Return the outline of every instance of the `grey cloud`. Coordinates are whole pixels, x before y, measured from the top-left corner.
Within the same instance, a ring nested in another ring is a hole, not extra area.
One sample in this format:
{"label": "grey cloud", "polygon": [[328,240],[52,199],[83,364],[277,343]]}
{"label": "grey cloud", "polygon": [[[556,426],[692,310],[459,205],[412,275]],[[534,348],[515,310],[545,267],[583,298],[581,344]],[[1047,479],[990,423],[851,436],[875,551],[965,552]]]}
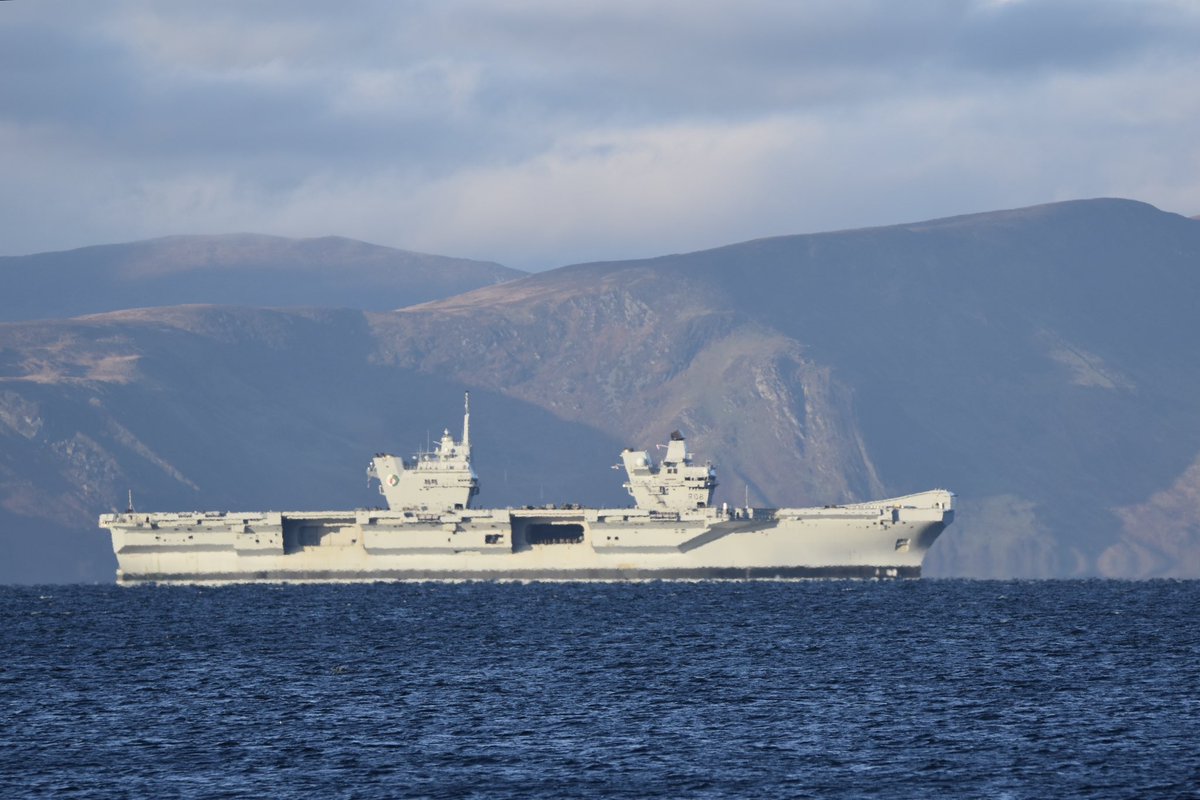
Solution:
{"label": "grey cloud", "polygon": [[[0,3],[0,170],[10,178],[0,203],[0,238],[12,252],[55,247],[54,230],[106,240],[228,226],[286,233],[337,233],[488,258],[519,260],[523,243],[537,239],[539,266],[609,253],[631,254],[835,225],[843,227],[1055,199],[1082,191],[1197,198],[1183,166],[1200,157],[1181,130],[1200,113],[1187,93],[1166,96],[1162,82],[1200,70],[1200,8],[1167,0],[1062,2],[845,1],[716,5],[676,2],[359,2],[348,8],[310,0],[218,0],[200,5],[128,0]],[[1086,152],[1120,152],[1120,161],[1079,158],[1080,132],[1113,138],[1090,142]],[[493,203],[503,206],[503,223],[489,223]],[[675,232],[669,240],[656,218],[668,219]]]}
{"label": "grey cloud", "polygon": [[[427,126],[454,140],[474,128],[507,123],[523,114],[578,123],[756,115],[793,107],[853,104],[896,92],[954,90],[962,69],[998,75],[1040,67],[1092,68],[1154,48],[1175,47],[1199,34],[1196,14],[1168,4],[1107,2],[1013,3],[984,8],[972,3],[927,0],[907,3],[747,3],[714,11],[691,4],[423,4],[363,3],[350,15],[318,3],[218,3],[195,7],[125,2],[113,4],[113,17],[55,29],[45,21],[3,35],[6,66],[26,66],[24,79],[4,92],[8,114],[24,113],[122,132],[140,148],[155,144],[138,138],[137,130],[157,129],[185,149],[191,140],[255,149],[268,141],[288,140],[299,150],[345,141],[371,151],[387,140],[354,130],[364,123]],[[376,119],[343,118],[332,111],[348,79],[364,71],[399,72],[429,58],[474,65],[481,82],[458,119],[424,115],[421,109],[381,109]],[[137,25],[121,26],[120,15],[153,14],[164,24],[216,40],[205,44],[234,63],[183,63],[155,64],[137,40]],[[279,80],[254,84],[245,69],[276,63]],[[480,148],[484,143],[466,135],[463,143]]]}
{"label": "grey cloud", "polygon": [[1029,2],[1008,3],[970,16],[956,47],[959,61],[976,69],[1000,73],[1056,68],[1090,70],[1166,51],[1193,53],[1200,38],[1200,8],[1163,3],[1140,3],[1085,0],[1061,0],[1053,3]]}
{"label": "grey cloud", "polygon": [[[127,108],[132,105],[136,90],[128,81],[137,74],[138,65],[122,48],[88,35],[82,30],[65,28],[58,24],[41,23],[5,26],[0,22],[0,72],[4,76],[0,83],[0,118],[28,124],[69,124],[103,118],[114,108]],[[0,20],[5,9],[0,6]]]}
{"label": "grey cloud", "polygon": [[592,115],[621,114],[760,113],[784,104],[828,103],[842,105],[921,85],[940,89],[974,85],[980,75],[1002,78],[1042,66],[1092,69],[1164,48],[1193,52],[1200,29],[1200,15],[1165,3],[1011,3],[987,8],[969,2],[741,4],[714,14],[695,7],[629,5],[595,6],[586,14],[575,4],[553,4],[520,14],[496,6],[477,14],[459,31],[486,53],[508,53],[496,90],[518,93],[524,88],[556,109],[575,108]]}

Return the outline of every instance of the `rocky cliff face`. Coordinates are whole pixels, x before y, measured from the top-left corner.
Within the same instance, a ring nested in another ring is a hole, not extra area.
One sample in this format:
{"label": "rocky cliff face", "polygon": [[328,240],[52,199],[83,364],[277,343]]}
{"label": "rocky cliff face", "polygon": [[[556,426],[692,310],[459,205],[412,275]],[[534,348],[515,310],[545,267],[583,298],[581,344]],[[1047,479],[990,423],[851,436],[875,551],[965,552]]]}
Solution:
{"label": "rocky cliff face", "polygon": [[449,376],[464,384],[484,387],[544,408],[563,419],[596,427],[623,441],[641,446],[664,440],[666,433],[678,426],[721,465],[725,490],[717,499],[742,502],[747,491],[758,504],[814,499],[864,499],[883,490],[859,438],[847,388],[834,379],[829,368],[806,357],[800,344],[737,313],[712,292],[652,272],[536,281],[549,286],[516,288],[518,293],[486,292],[405,312],[371,317],[378,363]]}
{"label": "rocky cliff face", "polygon": [[[650,446],[678,426],[697,455],[719,463],[718,500],[793,505],[838,502],[944,486],[959,492],[959,518],[930,554],[926,574],[978,576],[1197,576],[1200,535],[1196,466],[1200,453],[1200,360],[1195,299],[1200,296],[1200,223],[1129,201],[1102,199],[871,230],[779,238],[643,261],[572,266],[393,312],[293,312],[205,307],[154,309],[67,321],[0,325],[0,543],[34,572],[72,541],[87,542],[73,572],[103,578],[112,565],[94,515],[124,501],[127,486],[146,508],[353,507],[373,502],[360,472],[371,452],[412,450],[457,420],[461,390],[476,391],[474,436],[486,505],[549,502],[625,503],[618,474],[607,470],[622,445]],[[28,532],[59,549],[33,558]]]}

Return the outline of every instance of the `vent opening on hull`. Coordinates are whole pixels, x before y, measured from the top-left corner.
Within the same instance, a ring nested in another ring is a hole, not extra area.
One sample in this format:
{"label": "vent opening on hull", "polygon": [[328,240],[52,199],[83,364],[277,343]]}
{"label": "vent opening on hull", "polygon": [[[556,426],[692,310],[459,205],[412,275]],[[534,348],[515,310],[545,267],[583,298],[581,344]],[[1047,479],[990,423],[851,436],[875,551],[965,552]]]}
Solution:
{"label": "vent opening on hull", "polygon": [[577,544],[582,542],[584,538],[584,530],[582,525],[573,523],[561,524],[532,523],[525,529],[525,539],[527,544],[532,545],[559,544]]}

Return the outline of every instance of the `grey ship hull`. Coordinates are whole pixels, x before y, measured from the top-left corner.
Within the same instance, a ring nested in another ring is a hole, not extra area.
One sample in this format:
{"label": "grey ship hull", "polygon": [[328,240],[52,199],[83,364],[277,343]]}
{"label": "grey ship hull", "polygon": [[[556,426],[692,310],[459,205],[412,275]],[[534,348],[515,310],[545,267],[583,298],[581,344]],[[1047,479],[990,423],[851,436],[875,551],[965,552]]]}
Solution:
{"label": "grey ship hull", "polygon": [[107,514],[99,524],[111,531],[120,584],[163,583],[432,581],[479,580],[535,581],[847,578],[919,578],[924,555],[953,517],[952,494],[941,489],[914,495],[854,505],[822,508],[736,509],[701,508],[677,511],[560,508],[468,509],[430,513],[398,510],[361,510],[345,512]]}

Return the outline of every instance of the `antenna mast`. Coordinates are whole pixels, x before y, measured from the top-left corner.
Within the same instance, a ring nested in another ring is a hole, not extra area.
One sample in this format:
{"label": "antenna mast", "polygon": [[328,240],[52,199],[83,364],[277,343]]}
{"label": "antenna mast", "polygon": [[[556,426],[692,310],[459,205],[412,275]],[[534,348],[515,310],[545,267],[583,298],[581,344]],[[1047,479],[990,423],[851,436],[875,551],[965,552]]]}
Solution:
{"label": "antenna mast", "polygon": [[463,428],[462,445],[465,447],[469,447],[469,418],[470,414],[469,409],[469,392],[464,392],[464,417]]}

